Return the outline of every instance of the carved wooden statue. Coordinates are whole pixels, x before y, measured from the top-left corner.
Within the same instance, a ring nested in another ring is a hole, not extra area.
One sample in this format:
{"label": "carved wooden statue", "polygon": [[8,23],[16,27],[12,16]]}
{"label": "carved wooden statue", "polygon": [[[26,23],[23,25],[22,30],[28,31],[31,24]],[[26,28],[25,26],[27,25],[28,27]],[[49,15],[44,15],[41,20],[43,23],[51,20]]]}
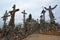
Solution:
{"label": "carved wooden statue", "polygon": [[23,18],[24,25],[25,23],[25,14],[27,14],[25,11],[25,10],[22,12],[24,20]]}
{"label": "carved wooden statue", "polygon": [[49,11],[49,16],[51,21],[52,21],[56,20],[53,18],[55,18],[52,12],[52,10],[56,8],[57,6],[57,5],[54,7],[52,9],[50,5],[49,8],[44,7],[45,9]]}

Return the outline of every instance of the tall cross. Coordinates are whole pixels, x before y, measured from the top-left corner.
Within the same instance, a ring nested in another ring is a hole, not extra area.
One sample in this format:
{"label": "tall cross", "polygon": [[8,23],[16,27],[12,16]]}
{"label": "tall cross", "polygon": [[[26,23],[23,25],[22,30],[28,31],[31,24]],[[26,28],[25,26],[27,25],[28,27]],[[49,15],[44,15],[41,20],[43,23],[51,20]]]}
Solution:
{"label": "tall cross", "polygon": [[10,40],[14,40],[14,35],[13,37],[14,33],[14,22],[15,12],[19,11],[19,9],[15,9],[16,7],[16,6],[15,4],[12,8],[14,9],[11,11],[9,11],[9,12],[11,16],[10,23],[9,21],[10,33],[10,38],[11,36]]}
{"label": "tall cross", "polygon": [[21,12],[23,15],[24,20],[23,18],[24,26],[25,26],[25,14],[27,14],[25,11],[25,10],[22,12]]}
{"label": "tall cross", "polygon": [[14,27],[14,22],[15,12],[19,11],[19,9],[15,9],[16,7],[16,5],[15,4],[12,8],[14,9],[11,11],[9,11],[9,12],[11,16],[11,18],[9,24],[10,27]]}

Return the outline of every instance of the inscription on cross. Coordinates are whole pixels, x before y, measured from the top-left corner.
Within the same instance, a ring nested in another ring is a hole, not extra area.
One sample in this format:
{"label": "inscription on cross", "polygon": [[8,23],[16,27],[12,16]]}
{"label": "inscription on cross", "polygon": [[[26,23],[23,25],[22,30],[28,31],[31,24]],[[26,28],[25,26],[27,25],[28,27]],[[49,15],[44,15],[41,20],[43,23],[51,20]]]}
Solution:
{"label": "inscription on cross", "polygon": [[12,8],[14,9],[11,11],[9,11],[9,12],[11,16],[10,23],[9,21],[9,26],[13,27],[14,26],[14,22],[15,12],[19,11],[19,9],[15,9],[16,7],[16,6],[15,4]]}

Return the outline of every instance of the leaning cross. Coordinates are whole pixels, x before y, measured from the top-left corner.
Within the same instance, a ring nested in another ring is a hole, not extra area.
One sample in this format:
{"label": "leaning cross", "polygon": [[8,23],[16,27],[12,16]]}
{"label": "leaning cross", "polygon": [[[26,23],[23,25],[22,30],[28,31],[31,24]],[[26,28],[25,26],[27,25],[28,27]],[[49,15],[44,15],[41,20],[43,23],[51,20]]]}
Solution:
{"label": "leaning cross", "polygon": [[11,18],[9,24],[10,27],[14,27],[14,22],[15,12],[19,11],[19,9],[15,9],[16,7],[16,5],[15,4],[12,8],[14,9],[11,11],[9,11],[9,12],[11,16]]}

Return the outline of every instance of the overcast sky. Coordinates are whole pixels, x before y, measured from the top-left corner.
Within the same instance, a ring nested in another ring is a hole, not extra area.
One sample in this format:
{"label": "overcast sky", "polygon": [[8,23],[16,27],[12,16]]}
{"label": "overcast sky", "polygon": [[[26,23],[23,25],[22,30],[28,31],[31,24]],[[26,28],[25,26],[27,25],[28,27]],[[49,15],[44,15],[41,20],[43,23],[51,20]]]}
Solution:
{"label": "overcast sky", "polygon": [[[12,6],[15,4],[17,9],[18,8],[21,10],[17,12],[16,11],[15,19],[15,23],[21,23],[23,20],[23,16],[21,12],[24,10],[26,10],[27,16],[26,14],[26,19],[31,12],[33,18],[36,20],[37,18],[40,19],[40,15],[41,11],[45,8],[43,7],[47,7],[48,8],[50,4],[53,8],[55,5],[58,5],[53,11],[55,17],[57,22],[60,23],[60,0],[0,0],[0,24],[4,23],[3,22],[2,18],[1,18],[4,14],[7,9],[9,13],[10,10],[12,10]],[[45,15],[46,17],[45,16],[46,20],[49,20],[49,14],[47,10]],[[10,18],[8,18],[7,22],[9,22]]]}

